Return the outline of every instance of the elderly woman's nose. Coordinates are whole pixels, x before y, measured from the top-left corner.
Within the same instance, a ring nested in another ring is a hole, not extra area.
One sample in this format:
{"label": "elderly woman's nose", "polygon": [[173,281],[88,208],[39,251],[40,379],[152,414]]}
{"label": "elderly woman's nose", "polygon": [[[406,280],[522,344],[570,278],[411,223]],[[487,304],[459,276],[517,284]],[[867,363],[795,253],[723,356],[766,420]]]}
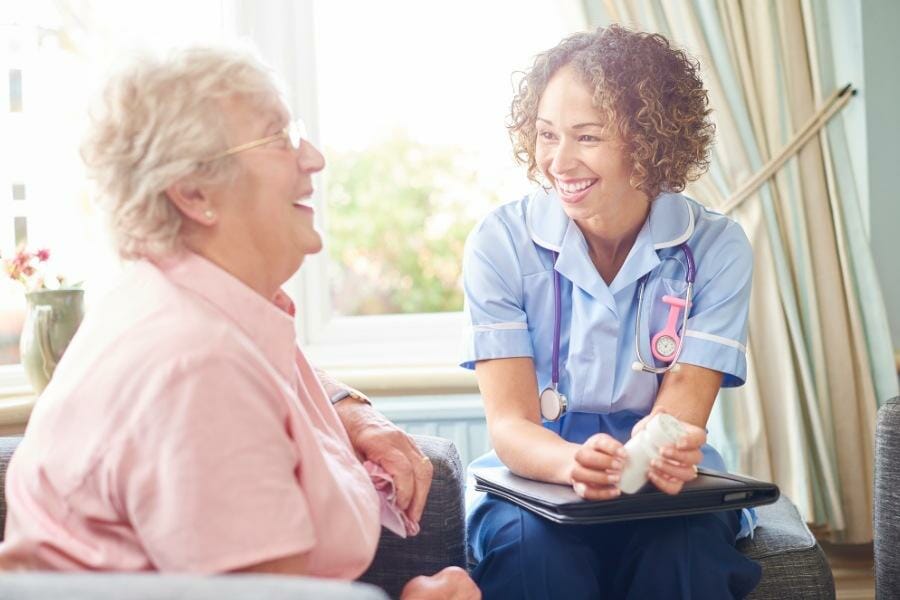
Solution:
{"label": "elderly woman's nose", "polygon": [[304,171],[314,173],[322,170],[325,165],[324,155],[311,143],[304,140],[297,152],[297,159],[299,167]]}

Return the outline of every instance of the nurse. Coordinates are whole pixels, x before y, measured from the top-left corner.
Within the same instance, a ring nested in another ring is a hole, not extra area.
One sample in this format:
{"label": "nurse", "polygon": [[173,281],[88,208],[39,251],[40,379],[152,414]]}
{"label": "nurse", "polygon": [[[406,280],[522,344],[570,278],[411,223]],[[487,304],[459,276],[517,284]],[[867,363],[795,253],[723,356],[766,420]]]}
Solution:
{"label": "nurse", "polygon": [[[751,247],[740,225],[678,192],[706,170],[714,130],[698,65],[662,37],[613,26],[573,35],[539,56],[522,80],[512,104],[510,130],[516,156],[539,186],[530,196],[497,208],[474,229],[465,248],[464,279],[469,327],[462,366],[476,370],[494,452],[477,460],[472,466],[503,464],[521,476],[573,486],[581,497],[600,500],[618,497],[625,443],[656,412],[670,413],[686,424],[687,434],[653,461],[648,481],[670,495],[697,476],[697,464],[724,471],[721,456],[706,444],[705,426],[720,386],[742,386],[746,376],[747,317],[752,267]],[[743,598],[759,583],[760,567],[735,550],[736,539],[752,532],[753,514],[739,511],[591,526],[556,525],[495,497],[481,497],[469,508],[469,551],[477,566],[472,574],[486,598]],[[651,349],[651,339],[666,328],[671,307],[662,297],[685,299],[690,278],[694,279],[686,329],[676,320],[681,345],[677,368],[659,375],[633,368],[639,355],[650,368],[669,366],[671,343]],[[566,399],[564,411],[539,403],[540,391],[553,387]]]}

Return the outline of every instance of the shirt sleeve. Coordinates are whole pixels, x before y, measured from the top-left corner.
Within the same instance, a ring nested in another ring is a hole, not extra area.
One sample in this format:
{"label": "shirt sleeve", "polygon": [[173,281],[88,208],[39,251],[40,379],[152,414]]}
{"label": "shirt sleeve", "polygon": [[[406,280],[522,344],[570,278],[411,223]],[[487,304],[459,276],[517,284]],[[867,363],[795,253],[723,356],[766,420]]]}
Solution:
{"label": "shirt sleeve", "polygon": [[298,480],[301,459],[300,452],[287,430],[287,406],[280,390],[252,370],[257,362],[219,350],[215,355],[180,357],[169,366],[154,366],[166,374],[156,379],[157,412],[143,415],[118,463],[118,479],[126,515],[158,570],[204,573],[222,572],[310,550],[316,541],[306,498]]}
{"label": "shirt sleeve", "polygon": [[496,215],[490,215],[473,232],[467,241],[463,260],[464,304],[464,315],[467,322],[463,338],[461,367],[473,369],[477,361],[487,359],[517,357],[533,357],[533,349],[524,306],[523,276],[516,246],[508,229]]}
{"label": "shirt sleeve", "polygon": [[753,265],[752,249],[741,227],[736,223],[730,222],[702,255],[697,257],[697,270],[694,294],[680,361],[719,371],[724,374],[722,387],[736,387],[744,384],[747,370],[746,354],[747,328]]}

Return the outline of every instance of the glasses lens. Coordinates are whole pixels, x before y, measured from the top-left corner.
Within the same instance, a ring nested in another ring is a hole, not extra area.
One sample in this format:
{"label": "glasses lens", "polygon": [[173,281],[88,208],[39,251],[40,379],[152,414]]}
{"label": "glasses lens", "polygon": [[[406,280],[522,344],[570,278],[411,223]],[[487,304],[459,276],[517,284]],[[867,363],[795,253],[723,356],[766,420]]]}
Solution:
{"label": "glasses lens", "polygon": [[300,119],[296,119],[295,121],[291,122],[288,128],[288,133],[291,145],[295,149],[299,149],[302,140],[307,138],[307,133],[305,123]]}

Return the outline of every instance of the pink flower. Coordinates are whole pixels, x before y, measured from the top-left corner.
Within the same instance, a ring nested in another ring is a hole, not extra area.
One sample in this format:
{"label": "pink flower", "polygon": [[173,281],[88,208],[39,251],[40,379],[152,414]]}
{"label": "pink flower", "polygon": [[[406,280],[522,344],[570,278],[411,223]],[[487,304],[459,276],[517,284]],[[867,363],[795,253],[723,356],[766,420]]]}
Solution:
{"label": "pink flower", "polygon": [[19,249],[13,259],[12,264],[19,270],[23,270],[27,266],[32,256],[23,249]]}
{"label": "pink flower", "polygon": [[0,259],[0,272],[5,271],[10,278],[18,282],[24,287],[26,292],[48,288],[48,281],[53,285],[49,289],[56,289],[63,286],[64,280],[63,276],[56,273],[52,270],[48,263],[51,253],[47,247],[30,253],[23,244],[19,246],[12,257]]}

